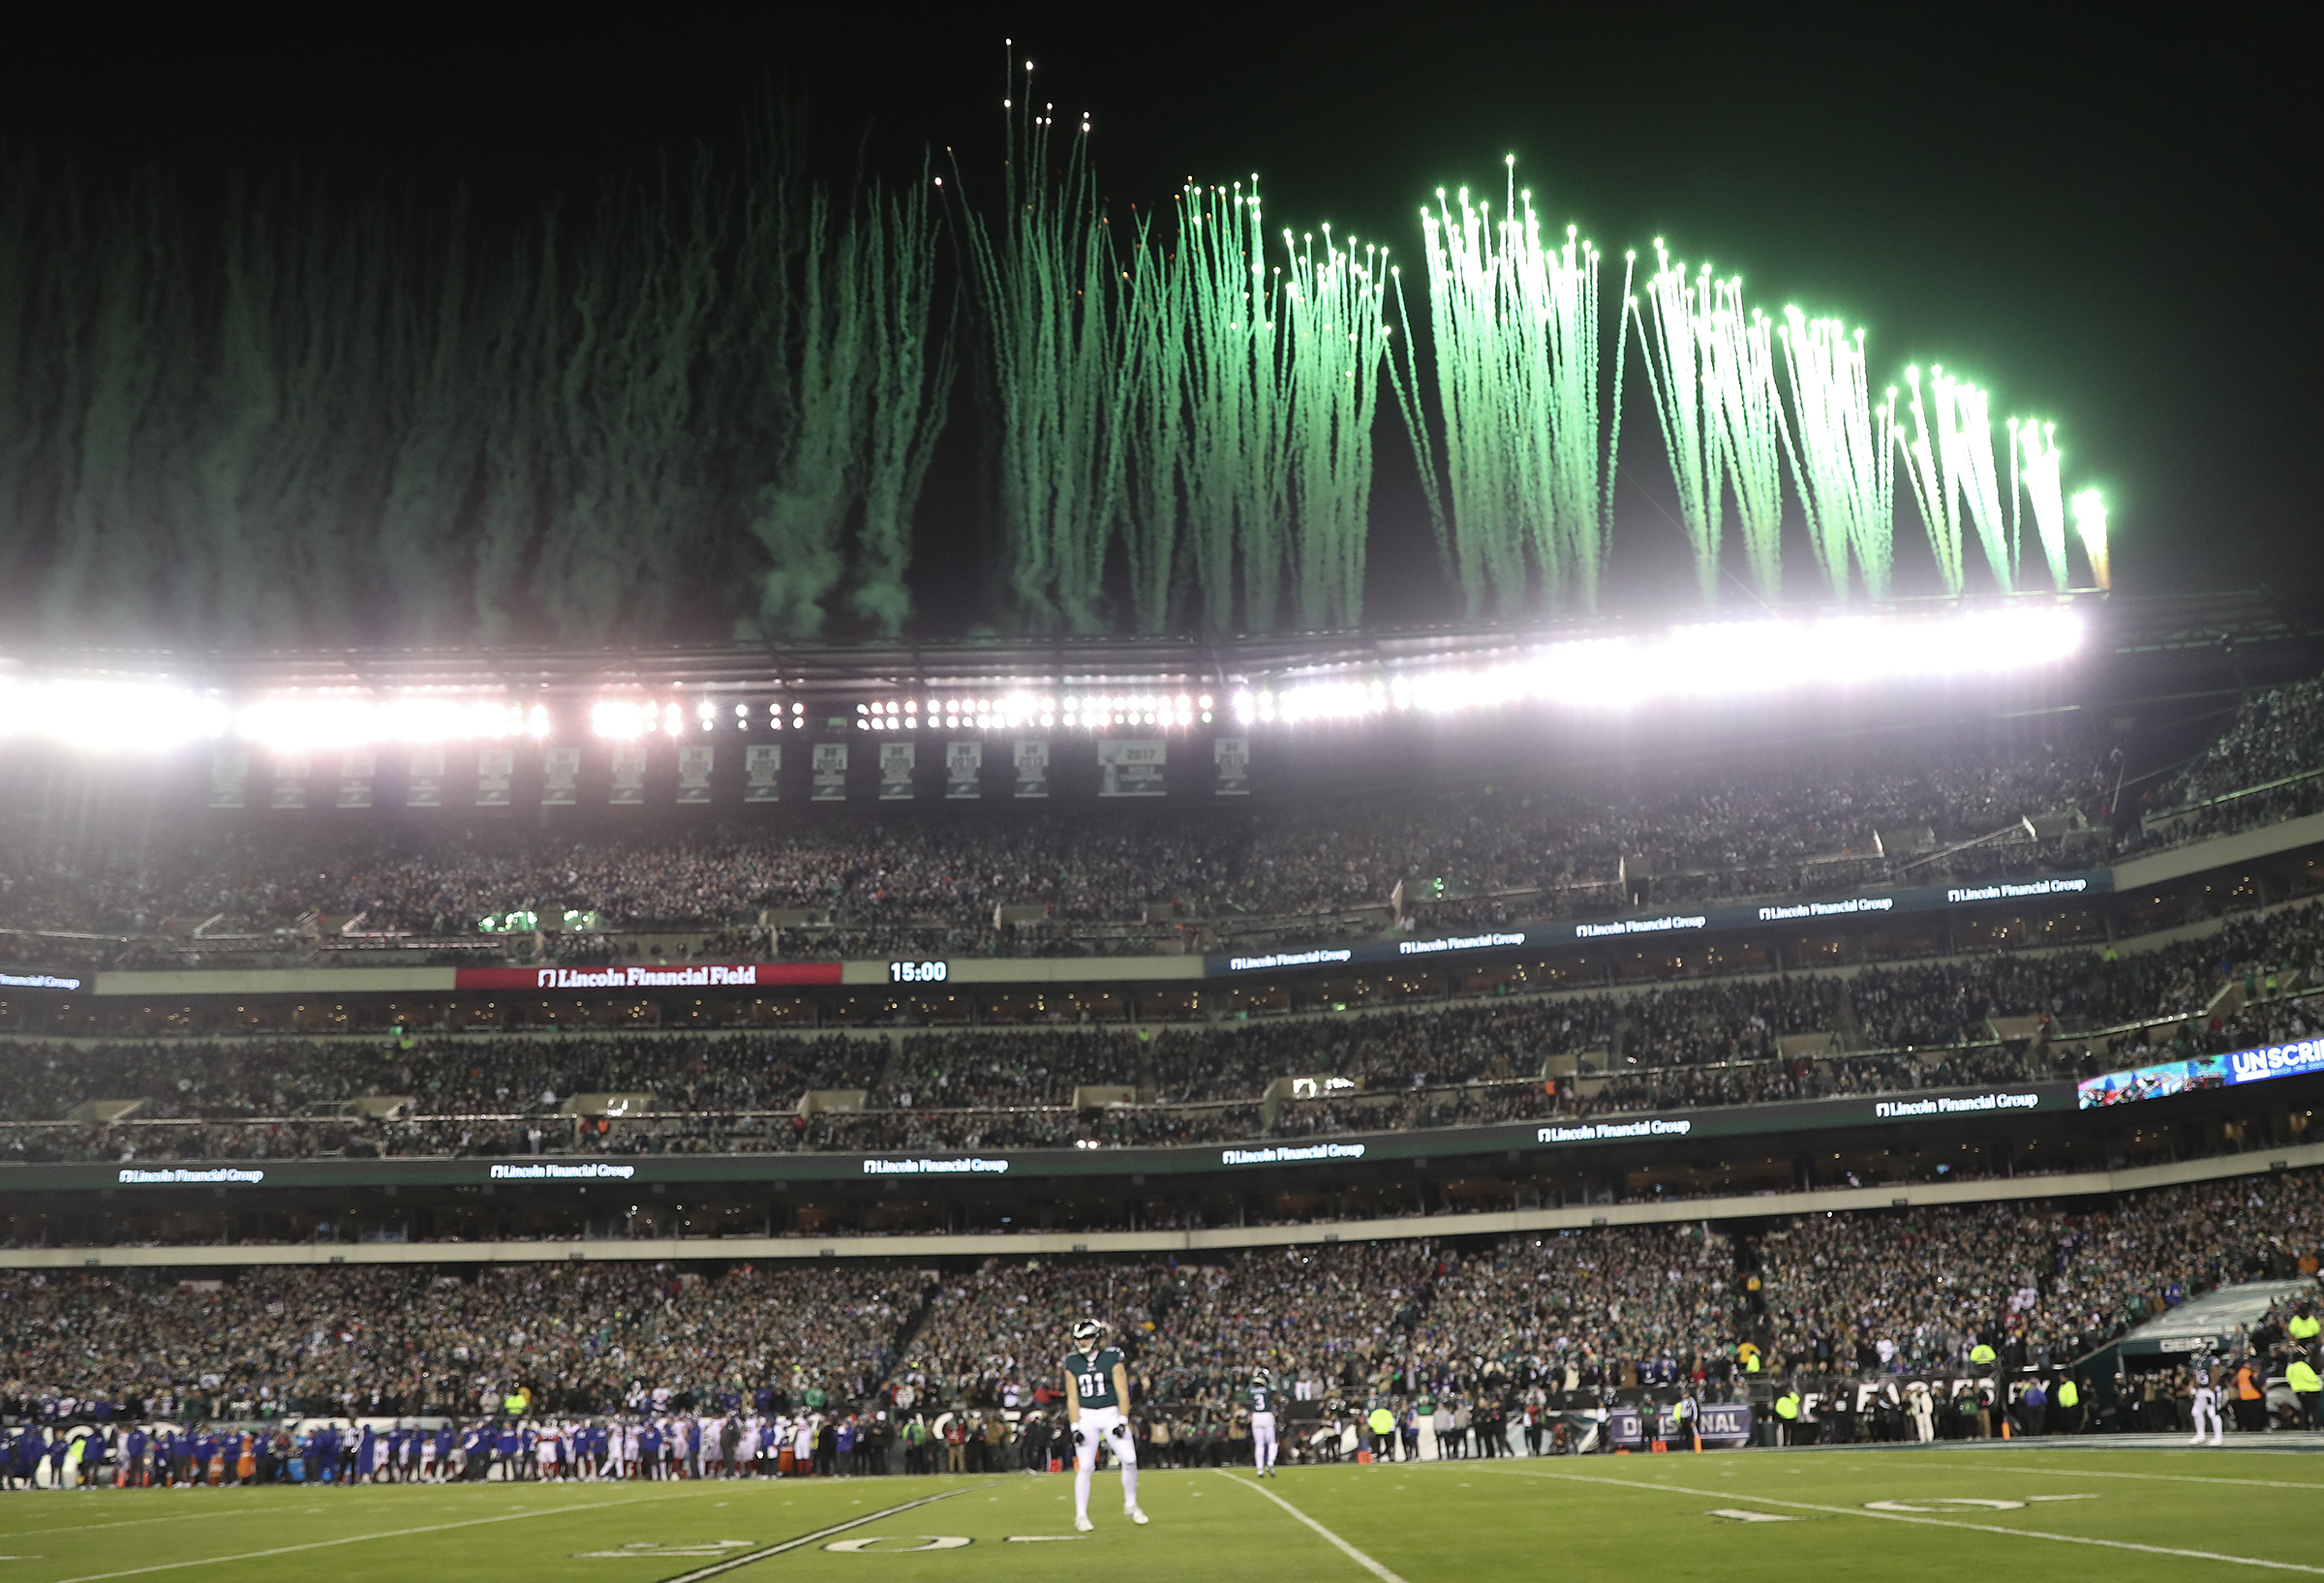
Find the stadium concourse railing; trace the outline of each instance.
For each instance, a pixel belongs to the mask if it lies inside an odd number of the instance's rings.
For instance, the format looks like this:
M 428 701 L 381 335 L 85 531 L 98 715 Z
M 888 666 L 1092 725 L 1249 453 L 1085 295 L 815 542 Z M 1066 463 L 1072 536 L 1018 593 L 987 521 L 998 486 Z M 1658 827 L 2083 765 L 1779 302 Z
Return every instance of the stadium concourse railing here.
M 749 1236 L 378 1242 L 224 1243 L 0 1248 L 0 1268 L 65 1269 L 271 1265 L 452 1264 L 684 1261 L 791 1262 L 944 1258 L 1046 1258 L 1087 1254 L 1193 1255 L 1240 1249 L 1575 1231 L 1595 1228 L 1771 1219 L 1816 1214 L 2110 1196 L 2213 1180 L 2324 1167 L 2324 1142 L 2264 1148 L 2139 1167 L 1966 1180 L 1543 1207 L 1173 1230 Z

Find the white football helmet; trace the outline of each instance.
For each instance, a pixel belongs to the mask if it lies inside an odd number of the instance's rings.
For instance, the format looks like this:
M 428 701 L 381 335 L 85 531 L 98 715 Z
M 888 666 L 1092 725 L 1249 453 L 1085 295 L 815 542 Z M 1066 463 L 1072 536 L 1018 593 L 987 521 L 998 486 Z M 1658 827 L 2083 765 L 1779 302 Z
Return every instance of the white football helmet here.
M 1086 1344 L 1098 1340 L 1104 1330 L 1100 1323 L 1092 1319 L 1084 1319 L 1074 1324 L 1071 1331 L 1072 1339 L 1078 1344 Z

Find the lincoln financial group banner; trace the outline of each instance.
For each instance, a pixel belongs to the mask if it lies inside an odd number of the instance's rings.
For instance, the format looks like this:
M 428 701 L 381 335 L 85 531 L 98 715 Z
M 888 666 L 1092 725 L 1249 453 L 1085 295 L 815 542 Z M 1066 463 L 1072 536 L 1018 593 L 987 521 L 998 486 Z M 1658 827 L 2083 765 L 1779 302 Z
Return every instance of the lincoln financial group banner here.
M 2043 876 L 1970 887 L 1921 887 L 1769 904 L 1741 904 L 1652 912 L 1620 918 L 1558 920 L 1492 930 L 1422 934 L 1399 940 L 1374 941 L 1325 952 L 1207 958 L 1205 973 L 1216 977 L 1307 965 L 1353 965 L 1638 938 L 1659 943 L 1742 929 L 1822 922 L 1875 921 L 1889 916 L 1943 913 L 2107 893 L 2112 890 L 2112 873 L 2101 870 Z

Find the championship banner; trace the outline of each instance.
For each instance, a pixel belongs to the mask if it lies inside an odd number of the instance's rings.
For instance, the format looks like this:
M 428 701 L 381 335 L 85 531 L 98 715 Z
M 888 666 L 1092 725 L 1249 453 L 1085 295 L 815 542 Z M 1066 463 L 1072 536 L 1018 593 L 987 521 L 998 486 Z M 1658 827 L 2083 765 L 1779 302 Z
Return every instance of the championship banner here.
M 1706 1449 L 1740 1449 L 1750 1445 L 1753 1410 L 1746 1404 L 1701 1404 L 1697 1431 Z M 1641 1448 L 1649 1442 L 1641 1411 L 1618 1406 L 1610 1410 L 1608 1419 L 1609 1439 L 1614 1446 Z M 1682 1444 L 1675 1414 L 1669 1406 L 1655 1410 L 1652 1438 L 1675 1447 Z
M 215 809 L 238 809 L 245 807 L 246 785 L 249 769 L 249 755 L 245 749 L 223 747 L 213 750 L 208 807 Z
M 626 743 L 615 746 L 612 756 L 612 777 L 609 803 L 619 806 L 641 806 L 645 800 L 644 788 L 647 765 L 647 751 L 643 744 Z
M 513 750 L 506 747 L 485 747 L 478 752 L 475 802 L 476 807 L 506 807 L 510 805 L 513 774 Z
M 878 761 L 880 775 L 879 801 L 910 801 L 914 795 L 913 778 L 916 763 L 916 745 L 909 743 L 889 742 L 880 745 Z
M 810 800 L 820 802 L 841 802 L 845 800 L 845 779 L 848 763 L 848 746 L 841 744 L 813 744 L 810 762 L 811 776 Z
M 841 963 L 830 962 L 647 964 L 600 967 L 459 968 L 453 972 L 456 989 L 605 992 L 666 989 L 719 989 L 831 985 L 841 983 Z
M 956 741 L 947 744 L 946 770 L 946 800 L 975 800 L 981 798 L 982 743 L 977 741 Z
M 269 806 L 275 809 L 303 809 L 307 805 L 307 782 L 310 772 L 310 763 L 307 755 L 287 753 L 276 756 L 274 763 L 275 776 Z
M 541 802 L 543 806 L 573 806 L 577 800 L 577 781 L 580 766 L 580 751 L 578 747 L 549 747 L 545 752 Z
M 1165 795 L 1163 777 L 1167 745 L 1160 739 L 1107 739 L 1098 743 L 1098 760 L 1101 770 L 1100 797 L 1160 797 Z
M 407 783 L 407 807 L 442 807 L 443 780 L 445 774 L 445 751 L 440 744 L 414 746 L 410 753 Z
M 1248 775 L 1248 738 L 1219 738 L 1214 740 L 1214 757 L 1217 777 L 1214 795 L 1222 797 L 1240 797 L 1249 795 Z
M 350 748 L 341 753 L 337 804 L 340 808 L 369 808 L 373 803 L 373 789 L 376 776 L 376 754 L 370 748 Z
M 707 804 L 712 801 L 711 778 L 715 762 L 715 749 L 712 746 L 695 744 L 681 746 L 678 755 L 679 782 L 677 800 L 679 804 Z
M 1019 799 L 1045 799 L 1048 795 L 1048 775 L 1050 744 L 1047 740 L 1017 740 L 1014 745 L 1015 786 L 1013 795 Z
M 745 803 L 774 803 L 780 801 L 780 777 L 782 750 L 780 745 L 749 745 L 745 750 L 746 780 L 744 798 Z

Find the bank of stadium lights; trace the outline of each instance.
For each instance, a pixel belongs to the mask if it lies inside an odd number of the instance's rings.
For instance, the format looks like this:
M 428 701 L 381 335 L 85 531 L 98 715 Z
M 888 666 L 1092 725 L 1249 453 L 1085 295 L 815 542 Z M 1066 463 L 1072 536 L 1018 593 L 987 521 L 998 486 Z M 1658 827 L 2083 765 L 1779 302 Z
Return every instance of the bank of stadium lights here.
M 349 697 L 287 695 L 257 700 L 236 713 L 234 734 L 244 740 L 282 750 L 316 750 L 395 743 L 421 743 L 547 737 L 551 724 L 546 708 L 498 700 L 467 700 L 414 695 L 382 701 Z
M 551 727 L 542 706 L 417 695 L 382 700 L 328 694 L 290 694 L 262 697 L 237 707 L 223 699 L 167 684 L 100 681 L 36 680 L 0 686 L 0 739 L 30 736 L 88 749 L 167 750 L 197 741 L 233 739 L 281 751 L 311 751 L 386 744 L 545 737 Z
M 868 731 L 919 730 L 924 722 L 929 729 L 956 730 L 1182 728 L 1213 722 L 1214 698 L 1207 694 L 1041 692 L 1019 690 L 995 694 L 973 694 L 871 702 L 856 706 L 856 727 Z
M 1658 701 L 1765 695 L 1799 688 L 1996 675 L 2052 665 L 2077 653 L 2084 635 L 2081 618 L 2070 610 L 2052 607 L 1971 612 L 1937 618 L 1855 617 L 1711 624 L 1674 629 L 1658 637 L 1581 640 L 1545 646 L 1505 662 L 1396 672 L 1369 679 L 1301 683 L 1239 691 L 1230 702 L 1238 726 L 1355 720 L 1402 714 L 1448 715 L 1522 704 L 1583 710 L 1622 709 Z
M 158 683 L 53 680 L 25 680 L 0 684 L 0 740 L 34 738 L 59 742 L 76 747 L 135 750 L 171 748 L 193 741 L 226 736 L 234 725 L 233 712 L 226 702 L 179 686 Z

